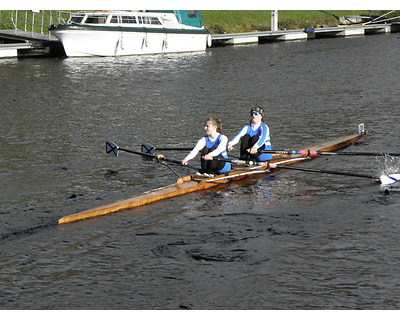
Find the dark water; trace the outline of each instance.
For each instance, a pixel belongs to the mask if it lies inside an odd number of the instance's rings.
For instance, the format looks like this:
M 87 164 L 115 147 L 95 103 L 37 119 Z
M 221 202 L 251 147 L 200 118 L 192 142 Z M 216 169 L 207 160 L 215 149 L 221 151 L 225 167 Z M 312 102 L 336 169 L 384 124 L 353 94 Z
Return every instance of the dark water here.
M 399 105 L 400 38 L 398 34 L 279 43 L 254 46 L 214 48 L 202 54 L 115 58 L 1 60 L 0 192 L 0 309 L 398 309 L 400 305 L 400 192 L 385 192 L 371 179 L 286 171 L 259 180 L 227 185 L 219 189 L 184 196 L 112 215 L 63 226 L 55 224 L 63 216 L 175 182 L 176 178 L 166 166 L 142 161 L 137 155 L 125 154 L 115 159 L 105 154 L 105 141 L 112 140 L 122 147 L 138 150 L 142 142 L 158 146 L 192 146 L 203 133 L 203 122 L 207 116 L 221 117 L 225 132 L 230 138 L 246 123 L 249 107 L 258 104 L 265 107 L 274 149 L 297 148 L 355 132 L 358 123 L 364 122 L 369 133 L 350 151 L 374 151 L 399 152 Z M 380 175 L 385 161 L 374 157 L 332 157 L 319 159 L 307 165 L 317 168 Z M 182 159 L 185 152 L 164 152 L 169 158 Z M 397 170 L 400 162 L 394 160 L 389 163 Z M 182 174 L 193 171 L 176 167 Z

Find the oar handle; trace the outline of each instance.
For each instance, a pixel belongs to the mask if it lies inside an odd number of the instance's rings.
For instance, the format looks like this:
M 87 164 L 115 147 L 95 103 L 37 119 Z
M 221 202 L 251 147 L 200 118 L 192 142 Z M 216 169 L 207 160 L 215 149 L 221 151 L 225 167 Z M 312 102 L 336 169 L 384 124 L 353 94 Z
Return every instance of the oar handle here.
M 181 161 L 167 158 L 162 155 L 156 155 L 155 158 L 158 162 L 160 162 L 164 161 L 180 165 L 186 167 L 191 168 L 196 170 L 200 170 L 201 169 L 190 165 L 182 165 Z

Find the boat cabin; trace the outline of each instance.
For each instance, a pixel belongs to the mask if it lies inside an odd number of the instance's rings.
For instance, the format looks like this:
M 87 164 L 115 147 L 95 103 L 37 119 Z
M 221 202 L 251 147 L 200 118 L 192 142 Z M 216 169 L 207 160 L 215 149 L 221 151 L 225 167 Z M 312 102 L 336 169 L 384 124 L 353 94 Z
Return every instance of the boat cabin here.
M 91 13 L 77 14 L 73 14 L 68 22 L 72 24 L 74 23 L 79 24 L 138 24 L 157 25 L 161 25 L 160 17 L 155 16 L 130 14 L 115 13 L 111 14 L 110 12 L 105 12 L 103 13 L 97 13 L 89 14 Z
M 200 28 L 202 27 L 201 19 L 199 10 L 167 10 L 165 11 L 114 11 L 92 12 L 84 12 L 72 13 L 68 22 L 68 24 L 87 24 L 106 25 L 115 24 L 122 25 L 126 24 L 135 25 L 162 26 L 167 27 L 177 26 L 178 24 L 182 24 L 193 27 Z

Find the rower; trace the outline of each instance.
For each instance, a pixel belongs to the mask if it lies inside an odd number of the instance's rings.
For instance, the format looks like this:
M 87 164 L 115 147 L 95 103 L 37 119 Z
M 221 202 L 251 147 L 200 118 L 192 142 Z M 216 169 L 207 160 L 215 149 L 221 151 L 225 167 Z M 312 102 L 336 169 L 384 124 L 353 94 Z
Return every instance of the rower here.
M 266 161 L 272 159 L 272 154 L 263 154 L 262 151 L 265 150 L 271 150 L 270 133 L 269 127 L 264 123 L 264 111 L 261 107 L 257 106 L 252 108 L 250 112 L 250 123 L 242 128 L 239 132 L 228 144 L 228 151 L 232 150 L 234 145 L 241 141 L 240 154 L 240 160 Z
M 212 158 L 219 156 L 225 159 L 228 159 L 226 149 L 228 138 L 222 134 L 222 125 L 220 119 L 210 117 L 205 121 L 205 129 L 206 135 L 200 139 L 192 150 L 180 163 L 185 166 L 192 159 L 201 151 L 201 169 L 196 174 L 197 176 L 206 177 L 211 177 L 217 174 L 222 174 L 231 170 L 231 164 L 228 162 L 220 161 Z

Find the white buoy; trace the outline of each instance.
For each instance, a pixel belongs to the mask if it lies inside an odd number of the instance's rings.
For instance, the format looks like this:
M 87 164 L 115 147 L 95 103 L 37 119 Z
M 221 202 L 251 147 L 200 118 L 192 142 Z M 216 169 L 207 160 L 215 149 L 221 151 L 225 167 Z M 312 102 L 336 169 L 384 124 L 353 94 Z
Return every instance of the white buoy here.
M 399 183 L 400 186 L 400 174 L 389 174 L 387 175 L 381 175 L 379 178 L 381 182 L 382 185 L 391 185 L 389 184 Z

